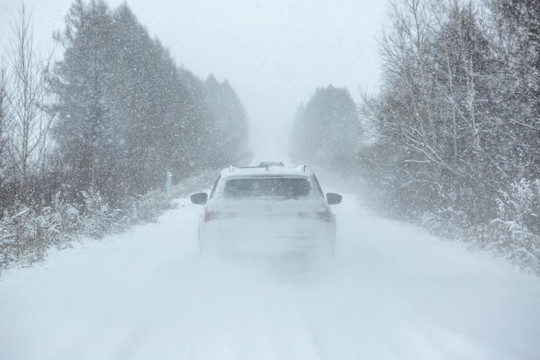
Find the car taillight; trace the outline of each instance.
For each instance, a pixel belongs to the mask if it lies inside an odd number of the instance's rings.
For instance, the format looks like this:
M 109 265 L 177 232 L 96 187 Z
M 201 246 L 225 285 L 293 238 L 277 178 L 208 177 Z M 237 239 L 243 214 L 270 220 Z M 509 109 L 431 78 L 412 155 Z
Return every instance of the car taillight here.
M 212 220 L 220 218 L 219 217 L 220 212 L 207 210 L 205 212 L 204 218 L 204 222 L 208 222 Z
M 330 211 L 328 210 L 324 210 L 326 211 L 312 212 L 302 212 L 298 213 L 298 216 L 304 218 L 310 219 L 323 220 L 327 222 L 331 222 L 332 220 L 332 215 Z
M 204 222 L 208 222 L 213 220 L 220 219 L 230 218 L 236 216 L 237 214 L 233 212 L 223 212 L 210 210 L 206 210 L 204 216 Z

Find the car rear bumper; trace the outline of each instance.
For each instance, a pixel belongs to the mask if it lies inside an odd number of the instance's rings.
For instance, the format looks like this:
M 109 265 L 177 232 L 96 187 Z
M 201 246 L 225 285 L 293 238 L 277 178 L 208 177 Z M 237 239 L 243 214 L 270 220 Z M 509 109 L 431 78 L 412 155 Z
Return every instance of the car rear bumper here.
M 232 219 L 200 224 L 199 233 L 199 240 L 202 251 L 237 252 L 260 252 L 264 253 L 285 252 L 315 252 L 334 253 L 336 230 L 335 223 L 304 219 L 283 219 L 253 218 L 251 219 Z

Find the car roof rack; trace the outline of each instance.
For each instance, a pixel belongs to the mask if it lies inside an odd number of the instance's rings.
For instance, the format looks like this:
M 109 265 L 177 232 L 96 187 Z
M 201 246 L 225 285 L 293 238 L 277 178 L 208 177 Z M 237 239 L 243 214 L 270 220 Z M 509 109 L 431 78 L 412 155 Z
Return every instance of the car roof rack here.
M 236 169 L 240 169 L 259 168 L 266 168 L 267 171 L 271 167 L 283 167 L 285 166 L 283 162 L 275 161 L 264 161 L 255 166 L 237 166 L 229 165 L 229 172 L 233 172 Z
M 267 167 L 267 168 L 271 166 L 279 166 L 284 167 L 284 163 L 280 161 L 264 161 L 259 163 L 258 167 Z
M 290 173 L 290 171 L 295 172 L 301 172 L 306 173 L 310 172 L 309 168 L 305 165 L 301 165 L 294 167 L 287 167 L 283 165 L 264 164 L 261 166 L 262 163 L 256 166 L 239 166 L 229 165 L 228 168 L 223 169 L 222 175 L 225 175 L 224 171 L 225 172 L 230 174 L 234 173 L 239 172 L 240 175 L 245 173 L 241 170 L 246 170 L 253 169 L 257 174 L 257 169 L 261 170 L 265 172 L 269 171 L 273 173 L 280 174 L 284 173 L 285 174 Z

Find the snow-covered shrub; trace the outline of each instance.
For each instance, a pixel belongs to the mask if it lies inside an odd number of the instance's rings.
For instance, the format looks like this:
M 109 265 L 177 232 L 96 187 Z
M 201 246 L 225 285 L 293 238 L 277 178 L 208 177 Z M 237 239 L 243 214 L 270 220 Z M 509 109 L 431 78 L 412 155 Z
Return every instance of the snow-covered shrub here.
M 500 191 L 500 196 L 496 199 L 497 217 L 488 223 L 481 224 L 472 222 L 465 212 L 450 208 L 424 213 L 421 219 L 421 225 L 435 235 L 450 238 L 459 238 L 463 240 L 472 242 L 475 246 L 494 251 L 499 255 L 503 256 L 514 265 L 530 269 L 540 275 L 540 178 L 533 181 L 523 179 L 510 185 L 506 191 Z
M 110 209 L 97 192 L 88 192 L 83 194 L 84 201 L 83 211 L 79 211 L 77 207 L 60 199 L 59 194 L 55 197 L 49 206 L 42 207 L 36 206 L 30 206 L 18 203 L 12 209 L 6 210 L 0 220 L 0 270 L 5 269 L 14 264 L 27 265 L 44 259 L 49 248 L 53 247 L 62 248 L 67 247 L 73 239 L 83 235 L 95 238 L 99 238 L 111 231 L 118 211 Z
M 446 209 L 441 209 L 434 212 L 425 212 L 421 219 L 422 226 L 428 230 L 429 232 L 438 236 L 449 238 L 461 237 L 465 236 L 471 225 L 466 213 L 463 211 L 453 209 L 451 206 Z
M 533 269 L 535 272 L 540 273 L 540 233 L 539 229 L 540 215 L 540 178 L 533 181 L 522 179 L 521 181 L 513 183 L 510 187 L 508 191 L 500 191 L 501 196 L 497 200 L 498 211 L 496 219 L 492 220 L 488 227 L 488 232 L 491 239 L 490 248 L 494 248 L 514 264 L 523 267 Z
M 11 220 L 8 216 L 4 215 L 0 222 L 0 270 L 7 268 L 9 264 L 13 263 L 17 260 L 16 253 L 17 243 L 17 239 L 16 234 L 12 225 Z
M 7 264 L 11 261 L 15 261 L 28 264 L 43 258 L 43 250 L 44 246 L 41 242 L 41 233 L 36 226 L 36 216 L 34 210 L 22 204 L 17 204 L 12 211 L 6 211 L 3 216 L 2 227 L 3 239 L 0 250 L 3 261 Z
M 163 191 L 152 191 L 144 195 L 139 195 L 131 200 L 131 207 L 130 222 L 140 223 L 141 222 L 156 222 L 159 215 L 165 210 L 171 208 L 172 204 Z
M 517 223 L 523 225 L 533 232 L 540 235 L 540 178 L 533 181 L 522 179 L 521 181 L 513 183 L 508 192 L 501 191 L 501 197 L 497 199 L 498 211 L 498 218 L 511 219 Z
M 0 218 L 0 271 L 14 265 L 27 265 L 44 259 L 48 249 L 52 247 L 63 248 L 70 246 L 71 241 L 82 236 L 94 238 L 100 238 L 111 232 L 124 230 L 131 224 L 157 220 L 158 216 L 165 210 L 172 208 L 175 204 L 166 195 L 165 191 L 152 191 L 146 194 L 126 200 L 121 209 L 112 209 L 98 191 L 90 190 L 82 193 L 82 201 L 70 203 L 59 193 L 53 197 L 47 206 L 17 204 L 4 212 Z M 184 197 L 194 192 L 210 187 L 218 170 L 209 171 L 185 179 L 180 183 L 173 186 L 173 197 Z
M 110 208 L 108 203 L 102 197 L 99 192 L 91 189 L 82 193 L 84 201 L 84 207 L 79 218 L 81 233 L 82 235 L 97 239 L 102 238 L 105 234 L 110 233 L 116 220 L 120 210 Z
M 43 259 L 48 248 L 59 243 L 62 234 L 61 223 L 58 216 L 51 207 L 45 207 L 39 212 L 34 213 L 31 220 L 32 230 L 32 238 L 34 245 L 36 255 L 36 260 L 40 260 Z
M 81 225 L 80 212 L 77 207 L 62 200 L 58 194 L 53 200 L 52 209 L 52 216 L 55 218 L 54 221 L 55 226 L 58 231 L 58 236 L 55 243 L 56 246 L 61 248 L 69 246 L 69 242 L 80 235 L 82 226 Z

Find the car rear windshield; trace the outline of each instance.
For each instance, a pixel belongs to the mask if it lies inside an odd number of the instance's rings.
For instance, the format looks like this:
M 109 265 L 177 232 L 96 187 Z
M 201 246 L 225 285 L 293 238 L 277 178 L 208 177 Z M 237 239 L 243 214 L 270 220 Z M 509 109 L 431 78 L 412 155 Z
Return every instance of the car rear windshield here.
M 309 196 L 311 189 L 310 182 L 305 178 L 245 178 L 243 179 L 230 179 L 225 183 L 224 192 L 224 197 L 235 198 L 251 198 L 255 197 L 266 198 L 291 199 L 300 198 Z

